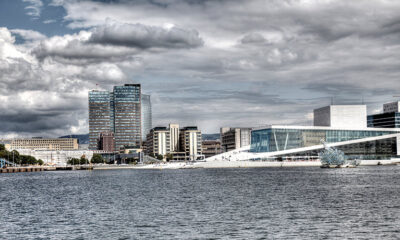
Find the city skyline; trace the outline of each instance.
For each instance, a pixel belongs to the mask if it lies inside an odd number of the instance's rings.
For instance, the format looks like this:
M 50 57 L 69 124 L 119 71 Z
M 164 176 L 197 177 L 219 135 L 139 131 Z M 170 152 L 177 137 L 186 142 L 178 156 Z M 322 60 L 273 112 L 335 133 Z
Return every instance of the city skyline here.
M 14 136 L 38 136 L 53 137 L 71 134 L 89 133 L 88 122 L 87 92 L 94 89 L 107 90 L 116 85 L 141 84 L 143 93 L 152 95 L 153 126 L 164 126 L 176 122 L 186 125 L 196 125 L 205 133 L 217 133 L 222 126 L 258 126 L 268 124 L 312 125 L 312 109 L 335 103 L 368 104 L 368 114 L 381 112 L 382 103 L 399 100 L 398 80 L 400 73 L 398 56 L 400 50 L 398 41 L 399 37 L 400 1 L 370 1 L 366 3 L 342 1 L 293 0 L 281 1 L 244 1 L 181 1 L 102 1 L 23 0 L 19 1 L 0 1 L 0 112 L 0 134 L 6 138 Z

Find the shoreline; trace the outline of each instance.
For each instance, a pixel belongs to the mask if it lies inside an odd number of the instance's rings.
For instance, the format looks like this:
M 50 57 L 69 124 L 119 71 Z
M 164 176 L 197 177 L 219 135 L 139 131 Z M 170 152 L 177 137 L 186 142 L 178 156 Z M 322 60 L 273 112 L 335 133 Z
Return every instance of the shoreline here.
M 202 162 L 186 163 L 182 162 L 166 163 L 156 164 L 125 166 L 94 166 L 93 170 L 105 170 L 128 169 L 143 170 L 156 169 L 160 170 L 167 169 L 180 169 L 213 168 L 252 168 L 275 167 L 320 167 L 321 165 L 320 161 L 309 161 L 277 162 L 255 161 L 211 161 L 209 162 Z M 361 160 L 359 167 L 360 166 L 376 166 L 393 165 L 400 164 L 400 159 L 395 159 L 391 160 Z

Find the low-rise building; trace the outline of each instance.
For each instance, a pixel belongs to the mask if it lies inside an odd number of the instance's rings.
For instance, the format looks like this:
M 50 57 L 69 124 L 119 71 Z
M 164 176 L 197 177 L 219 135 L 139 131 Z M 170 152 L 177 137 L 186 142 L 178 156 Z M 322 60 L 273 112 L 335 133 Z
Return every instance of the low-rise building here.
M 221 144 L 222 143 L 218 140 L 203 140 L 202 143 L 202 149 L 204 157 L 206 158 L 222 153 Z
M 220 131 L 221 147 L 223 152 L 226 152 L 241 148 L 247 146 L 249 146 L 251 142 L 251 132 L 252 128 L 236 128 L 224 127 L 220 129 Z
M 186 153 L 188 160 L 197 160 L 202 158 L 203 157 L 202 152 L 202 135 L 200 130 L 195 126 L 192 126 L 188 127 L 184 127 L 184 128 L 180 130 L 180 151 Z
M 79 150 L 78 139 L 74 138 L 31 138 L 29 139 L 18 139 L 2 140 L 2 142 L 6 142 L 5 147 L 8 151 L 24 149 L 39 150 L 56 150 L 60 151 L 71 150 Z
M 115 150 L 115 140 L 114 133 L 112 132 L 102 132 L 101 134 L 100 132 L 99 149 L 101 150 L 109 152 L 114 152 Z
M 384 104 L 383 109 L 383 113 L 376 114 L 368 116 L 367 121 L 368 127 L 377 128 L 400 128 L 400 102 L 392 102 L 394 103 L 390 103 Z
M 146 153 L 149 155 L 161 155 L 165 157 L 166 154 L 170 153 L 170 130 L 165 127 L 156 127 L 152 129 L 151 129 L 148 135 L 147 134 L 146 147 Z

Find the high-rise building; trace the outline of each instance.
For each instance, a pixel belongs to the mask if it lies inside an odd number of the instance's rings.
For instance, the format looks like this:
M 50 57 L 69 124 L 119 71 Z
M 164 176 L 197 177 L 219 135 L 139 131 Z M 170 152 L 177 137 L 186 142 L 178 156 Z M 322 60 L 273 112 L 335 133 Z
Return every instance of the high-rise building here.
M 141 89 L 140 84 L 126 84 L 123 86 L 114 86 L 113 92 L 92 90 L 94 91 L 89 92 L 89 136 L 90 140 L 89 149 L 94 150 L 99 149 L 99 139 L 101 133 L 112 132 L 114 133 L 116 150 L 129 146 L 141 146 Z
M 141 89 L 140 84 L 126 84 L 123 86 L 114 86 L 113 96 L 114 104 L 114 132 L 116 149 L 118 150 L 124 147 L 141 146 Z
M 220 129 L 221 146 L 224 152 L 230 151 L 241 148 L 242 147 L 249 146 L 251 142 L 251 132 L 252 128 L 236 128 L 224 127 Z
M 99 141 L 99 137 L 102 132 L 106 132 L 113 131 L 112 128 L 113 121 L 112 117 L 111 104 L 110 105 L 111 99 L 110 92 L 106 91 L 100 91 L 94 90 L 89 92 L 89 149 L 95 150 L 99 149 L 98 143 Z
M 171 140 L 170 147 L 170 151 L 173 152 L 178 152 L 179 150 L 179 124 L 169 124 L 170 136 L 170 142 Z
M 164 156 L 168 153 L 170 153 L 170 135 L 169 130 L 165 127 L 156 127 L 152 129 L 151 129 L 149 134 L 147 134 L 146 147 L 146 153 L 149 154 L 160 155 Z
M 149 133 L 152 128 L 152 109 L 150 95 L 142 94 L 141 97 L 141 109 L 142 113 L 141 113 L 142 133 L 142 140 L 145 141 L 146 141 L 147 134 Z
M 201 132 L 197 127 L 191 126 L 193 127 L 186 127 L 180 130 L 180 151 L 185 152 L 188 159 L 189 160 L 195 160 L 199 159 L 202 155 L 202 137 Z

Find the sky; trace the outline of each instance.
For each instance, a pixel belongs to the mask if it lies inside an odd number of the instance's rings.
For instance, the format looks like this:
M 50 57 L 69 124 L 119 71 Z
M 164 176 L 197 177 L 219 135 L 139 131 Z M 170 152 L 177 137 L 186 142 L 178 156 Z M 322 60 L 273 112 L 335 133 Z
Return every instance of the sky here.
M 256 127 L 270 124 L 293 125 L 312 125 L 313 109 L 332 104 L 367 104 L 369 114 L 381 112 L 383 103 L 399 100 L 400 92 L 400 0 L 348 1 L 344 0 L 179 0 L 91 1 L 77 0 L 0 0 L 0 136 L 5 137 L 32 136 L 52 137 L 88 133 L 88 90 L 111 90 L 112 86 L 133 83 L 142 83 L 142 93 L 151 94 L 154 126 L 164 126 L 171 122 L 186 125 L 197 125 L 205 133 L 218 133 L 221 126 L 242 127 Z

